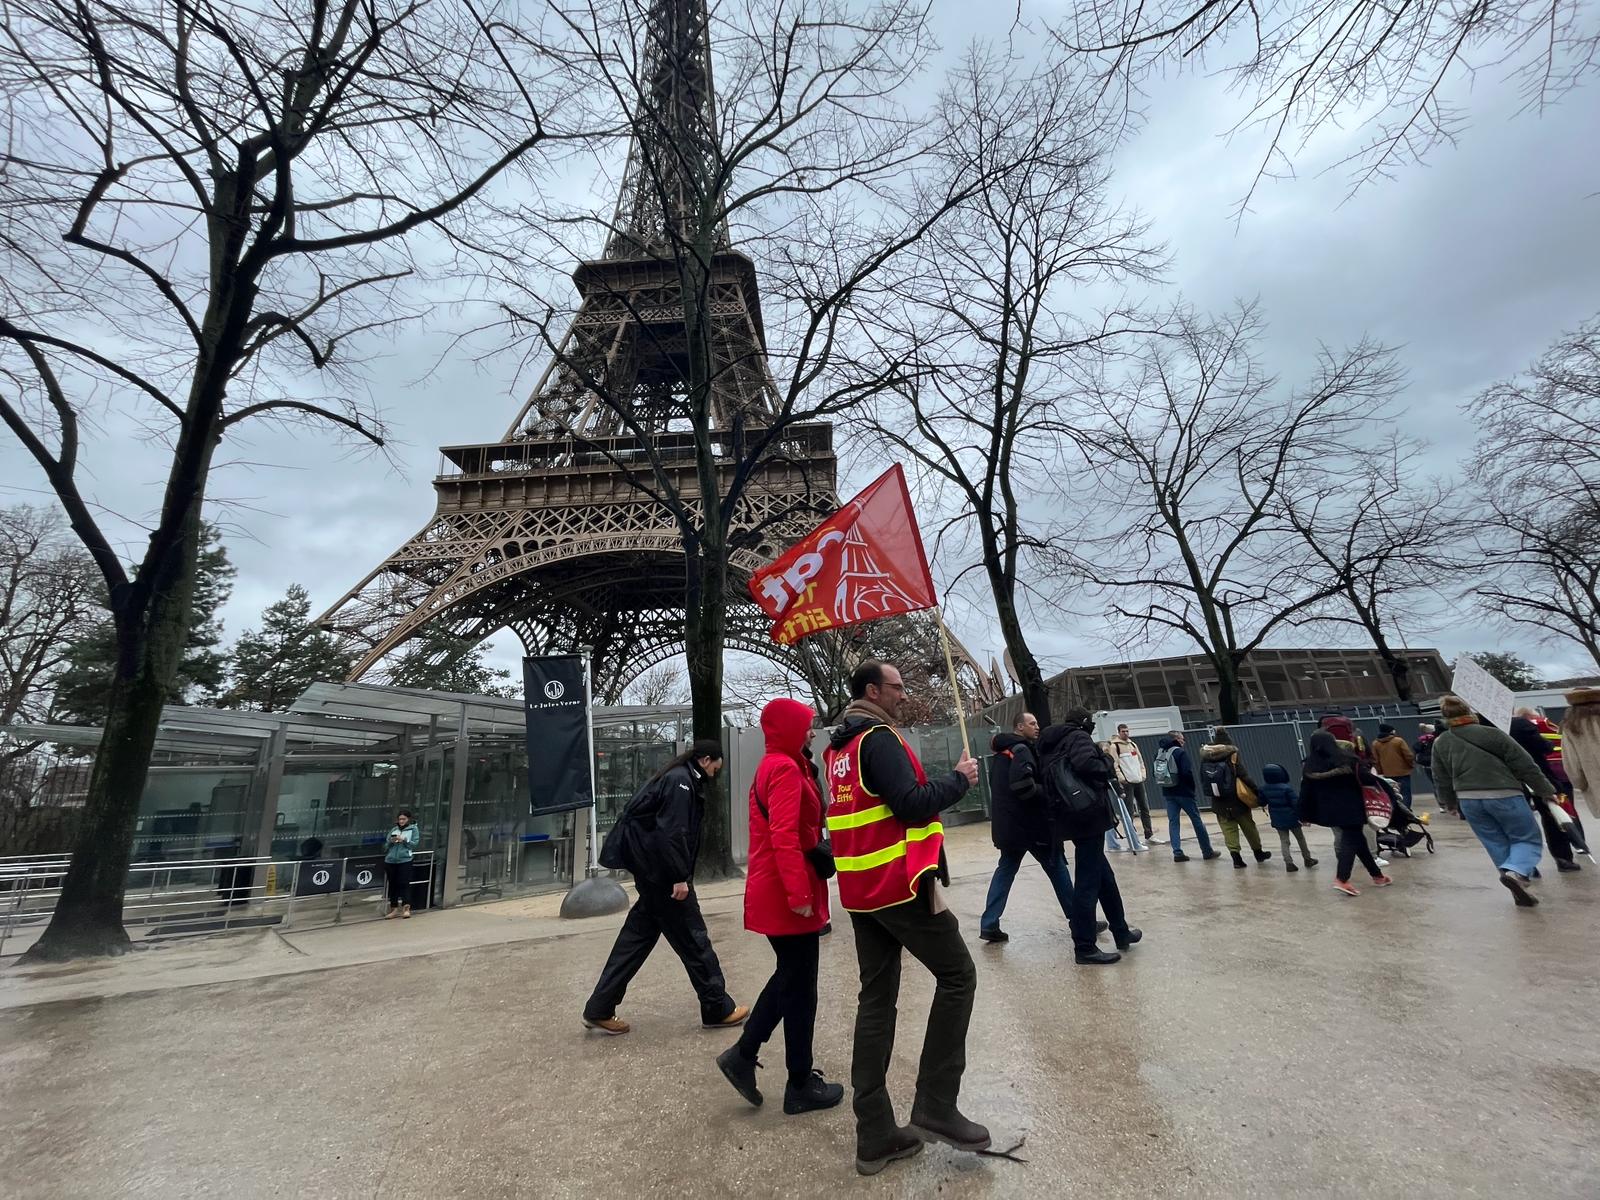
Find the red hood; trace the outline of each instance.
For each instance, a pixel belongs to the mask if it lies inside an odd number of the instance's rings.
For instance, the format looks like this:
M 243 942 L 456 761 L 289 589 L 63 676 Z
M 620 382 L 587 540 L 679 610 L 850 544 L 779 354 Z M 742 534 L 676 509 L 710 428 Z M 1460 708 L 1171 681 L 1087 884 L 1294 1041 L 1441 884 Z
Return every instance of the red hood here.
M 780 697 L 769 702 L 762 711 L 760 725 L 764 732 L 767 751 L 799 757 L 808 739 L 815 714 L 810 707 L 796 700 Z

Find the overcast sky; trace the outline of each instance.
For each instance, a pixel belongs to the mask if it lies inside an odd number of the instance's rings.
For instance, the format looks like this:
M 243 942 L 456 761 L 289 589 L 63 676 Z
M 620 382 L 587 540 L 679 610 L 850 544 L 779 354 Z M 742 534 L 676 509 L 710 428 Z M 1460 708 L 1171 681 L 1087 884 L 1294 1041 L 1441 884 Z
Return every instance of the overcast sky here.
M 1121 152 L 1113 189 L 1148 214 L 1172 252 L 1171 291 L 1204 308 L 1221 309 L 1240 299 L 1259 299 L 1269 323 L 1268 362 L 1290 382 L 1303 377 L 1319 341 L 1341 346 L 1368 334 L 1401 347 L 1410 381 L 1405 400 L 1407 431 L 1425 433 L 1434 445 L 1421 469 L 1448 474 L 1474 438 L 1460 405 L 1486 385 L 1521 369 L 1557 334 L 1600 308 L 1600 156 L 1593 151 L 1600 124 L 1600 86 L 1578 92 L 1542 116 L 1516 116 L 1515 89 L 1482 73 L 1469 89 L 1458 80 L 1451 97 L 1470 107 L 1472 121 L 1459 144 L 1345 202 L 1346 177 L 1317 172 L 1340 148 L 1332 139 L 1313 147 L 1298 179 L 1264 184 L 1251 213 L 1236 228 L 1231 212 L 1254 170 L 1258 143 L 1221 138 L 1239 104 L 1218 79 L 1195 75 L 1162 81 L 1149 91 L 1146 124 Z M 514 353 L 475 362 L 461 354 L 438 362 L 452 318 L 446 312 L 431 333 L 410 335 L 376 366 L 375 386 L 396 439 L 392 459 L 350 455 L 330 438 L 260 428 L 245 442 L 230 440 L 210 493 L 240 575 L 224 618 L 232 636 L 295 581 L 308 587 L 317 610 L 333 601 L 431 516 L 438 445 L 498 439 L 532 379 Z M 104 415 L 83 451 L 95 501 L 122 518 L 120 534 L 131 543 L 159 500 L 164 452 L 141 441 L 135 423 L 114 413 Z M 1538 647 L 1525 638 L 1455 624 L 1446 630 L 1415 630 L 1411 642 L 1453 652 L 1497 646 L 1525 653 L 1551 675 L 1575 672 L 1577 656 Z M 1078 626 L 1038 631 L 1035 647 L 1051 671 L 1112 656 L 1100 629 Z M 0 436 L 0 502 L 50 503 L 39 474 L 12 440 Z M 990 613 L 969 602 L 952 615 L 959 634 L 984 660 L 1002 645 Z M 958 51 L 987 6 L 946 0 L 935 5 L 946 53 Z M 510 664 L 518 653 L 511 634 L 496 638 L 496 658 Z M 949 578 L 964 564 L 938 563 L 935 573 Z M 866 479 L 841 479 L 842 496 Z

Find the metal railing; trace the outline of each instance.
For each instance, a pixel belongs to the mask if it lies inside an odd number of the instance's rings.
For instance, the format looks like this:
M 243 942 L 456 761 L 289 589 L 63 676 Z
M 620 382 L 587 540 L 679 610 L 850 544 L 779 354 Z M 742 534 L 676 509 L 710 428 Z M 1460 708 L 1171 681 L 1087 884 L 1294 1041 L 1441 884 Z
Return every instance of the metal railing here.
M 339 859 L 275 860 L 269 857 L 214 858 L 135 864 L 129 870 L 123 909 L 123 924 L 154 927 L 154 936 L 225 932 L 233 928 L 274 924 L 291 928 L 297 912 L 314 914 L 324 923 L 341 924 L 350 905 L 359 905 L 365 892 L 384 898 L 383 864 L 370 854 Z M 0 859 L 0 955 L 16 930 L 43 926 L 54 911 L 70 861 L 70 854 Z M 420 850 L 414 855 L 412 887 L 432 892 L 434 852 Z M 375 919 L 384 905 L 372 905 Z

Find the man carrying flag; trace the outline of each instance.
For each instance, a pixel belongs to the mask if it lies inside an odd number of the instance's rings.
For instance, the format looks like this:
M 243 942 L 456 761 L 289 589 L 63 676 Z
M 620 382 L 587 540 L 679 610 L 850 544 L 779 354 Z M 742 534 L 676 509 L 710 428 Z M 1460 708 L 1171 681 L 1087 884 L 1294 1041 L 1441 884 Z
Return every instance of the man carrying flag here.
M 861 984 L 855 1030 L 851 1081 L 857 1125 L 857 1171 L 870 1176 L 935 1140 L 972 1152 L 989 1148 L 989 1130 L 965 1118 L 957 1109 L 967 1031 L 976 991 L 976 972 L 953 913 L 944 905 L 935 880 L 948 881 L 939 813 L 958 802 L 977 779 L 977 765 L 966 748 L 954 771 L 932 781 L 897 728 L 906 694 L 900 671 L 890 664 L 867 659 L 850 675 L 850 702 L 824 756 L 830 801 L 826 822 L 832 842 L 841 904 L 850 914 L 855 933 Z M 901 469 L 897 464 L 751 581 L 750 592 L 774 620 L 772 638 L 783 645 L 825 630 L 936 607 L 937 599 Z M 904 950 L 926 966 L 936 980 L 909 1127 L 899 1127 L 887 1087 Z
M 851 700 L 824 756 L 831 795 L 827 823 L 834 851 L 841 906 L 849 911 L 855 934 L 861 984 L 855 1028 L 851 1079 L 857 1127 L 857 1171 L 866 1176 L 919 1151 L 924 1140 L 936 1140 L 970 1152 L 989 1148 L 989 1130 L 965 1118 L 957 1108 L 968 1026 L 976 991 L 976 971 L 954 915 L 944 904 L 935 880 L 948 881 L 939 813 L 960 800 L 977 779 L 977 763 L 965 752 L 953 772 L 932 781 L 896 728 L 906 691 L 898 668 L 869 659 L 858 666 L 850 678 Z M 923 1046 L 909 1129 L 898 1126 L 886 1083 L 893 1043 L 903 950 L 908 950 L 935 977 L 936 985 Z

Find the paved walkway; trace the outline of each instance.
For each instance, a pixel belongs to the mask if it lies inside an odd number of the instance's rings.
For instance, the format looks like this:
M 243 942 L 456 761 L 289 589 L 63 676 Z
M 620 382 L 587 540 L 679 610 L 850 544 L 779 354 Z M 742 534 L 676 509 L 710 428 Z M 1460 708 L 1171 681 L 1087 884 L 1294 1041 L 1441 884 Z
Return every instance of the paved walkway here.
M 796 1118 L 743 1105 L 710 1063 L 730 1036 L 702 1032 L 683 973 L 664 945 L 639 977 L 624 1009 L 636 1032 L 618 1040 L 584 1033 L 577 1016 L 620 918 L 560 923 L 551 897 L 286 936 L 263 931 L 146 951 L 113 963 L 0 972 L 0 1193 L 14 1198 L 359 1197 L 818 1196 L 834 1189 L 870 1196 L 1593 1197 L 1600 1193 L 1600 1040 L 1596 1036 L 1600 868 L 1545 880 L 1541 909 L 1516 910 L 1463 825 L 1443 822 L 1438 856 L 1395 862 L 1396 887 L 1347 900 L 1331 892 L 1331 863 L 1288 877 L 1278 861 L 1237 872 L 1225 861 L 1176 865 L 1165 855 L 1114 858 L 1130 910 L 1149 938 L 1119 967 L 1074 968 L 1063 923 L 1037 866 L 1023 868 L 1005 922 L 1014 940 L 1002 948 L 976 944 L 976 920 L 992 860 L 985 825 L 956 831 L 951 902 L 973 940 L 981 977 L 962 1106 L 999 1132 L 1026 1137 L 1026 1165 L 934 1149 L 865 1182 L 853 1175 L 849 1110 Z M 847 919 L 824 947 L 818 1061 L 835 1078 L 847 1074 L 855 969 Z M 711 928 L 736 996 L 751 1000 L 771 967 L 765 941 L 741 931 L 737 886 L 706 889 Z M 892 1086 L 907 1108 L 931 985 L 908 965 Z M 765 1087 L 781 1096 L 781 1047 L 769 1048 Z

